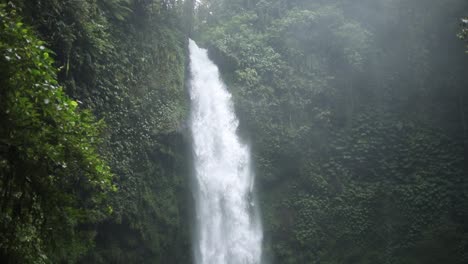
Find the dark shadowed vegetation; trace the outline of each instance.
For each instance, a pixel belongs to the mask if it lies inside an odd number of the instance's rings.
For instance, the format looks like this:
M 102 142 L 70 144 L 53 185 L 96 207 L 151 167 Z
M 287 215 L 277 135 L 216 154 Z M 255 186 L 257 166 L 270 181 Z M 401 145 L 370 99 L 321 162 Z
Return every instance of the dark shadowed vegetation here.
M 101 0 L 71 1 L 16 1 L 2 6 L 0 55 L 1 83 L 1 182 L 2 204 L 0 258 L 2 263 L 187 263 L 190 255 L 186 207 L 186 164 L 184 140 L 180 132 L 187 109 L 184 90 L 186 32 L 182 19 L 189 8 L 179 1 L 125 1 Z

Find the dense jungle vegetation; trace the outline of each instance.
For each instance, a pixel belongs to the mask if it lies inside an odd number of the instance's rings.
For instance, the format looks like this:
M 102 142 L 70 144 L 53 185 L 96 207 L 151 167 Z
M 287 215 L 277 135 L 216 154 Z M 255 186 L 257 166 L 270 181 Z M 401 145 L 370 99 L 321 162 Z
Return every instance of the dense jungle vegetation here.
M 251 144 L 264 230 L 264 263 L 299 264 L 406 263 L 468 263 L 468 20 L 468 2 L 464 0 L 354 0 L 201 0 L 196 4 L 194 0 L 0 0 L 0 263 L 192 263 L 191 230 L 193 203 L 190 190 L 191 156 L 187 125 L 189 106 L 186 89 L 188 56 L 187 41 L 189 36 L 209 50 L 234 98 L 241 125 L 239 133 Z
M 317 1 L 298 0 L 228 1 L 204 1 L 199 11 L 196 37 L 209 48 L 236 98 L 236 107 L 254 150 L 266 238 L 266 255 L 277 263 L 467 263 L 468 242 L 467 119 L 468 71 L 467 58 L 463 55 L 463 43 L 457 41 L 456 36 L 460 29 L 460 20 L 468 10 L 467 1 L 401 1 L 397 0 Z
M 186 212 L 188 204 L 185 141 L 181 131 L 187 110 L 184 83 L 185 77 L 187 20 L 183 13 L 191 14 L 190 7 L 180 1 L 72 0 L 24 1 L 4 2 L 1 6 L 0 68 L 1 84 L 0 172 L 1 176 L 0 263 L 189 263 L 190 242 Z

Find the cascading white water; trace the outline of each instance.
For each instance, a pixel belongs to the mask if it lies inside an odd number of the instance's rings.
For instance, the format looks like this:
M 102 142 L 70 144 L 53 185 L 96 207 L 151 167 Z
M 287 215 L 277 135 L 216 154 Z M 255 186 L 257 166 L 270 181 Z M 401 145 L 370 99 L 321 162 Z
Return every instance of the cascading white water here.
M 197 225 L 195 247 L 195 263 L 200 264 L 261 264 L 262 230 L 258 215 L 254 206 L 253 189 L 254 178 L 250 165 L 250 151 L 247 145 L 242 143 L 236 133 L 238 122 L 233 109 L 230 94 L 221 80 L 217 66 L 209 60 L 207 50 L 199 48 L 194 41 L 189 40 L 191 80 L 190 86 L 191 110 L 191 126 L 193 142 L 196 183 L 194 188 L 196 207 Z

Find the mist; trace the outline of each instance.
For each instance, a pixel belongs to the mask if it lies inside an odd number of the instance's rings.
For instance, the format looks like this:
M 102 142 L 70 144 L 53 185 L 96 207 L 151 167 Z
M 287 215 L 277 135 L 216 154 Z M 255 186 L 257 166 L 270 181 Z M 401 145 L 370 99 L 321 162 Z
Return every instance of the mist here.
M 264 251 L 270 263 L 463 263 L 467 261 L 465 232 L 467 215 L 467 133 L 466 106 L 468 73 L 465 43 L 459 37 L 468 8 L 467 1 L 203 1 L 196 11 L 198 22 L 194 32 L 194 39 L 208 48 L 235 98 L 235 107 L 241 122 L 240 133 L 251 141 L 264 223 Z
M 13 264 L 85 263 L 102 264 L 340 264 L 420 264 L 468 264 L 468 0 L 457 0 L 109 0 L 16 1 L 0 0 L 0 263 Z

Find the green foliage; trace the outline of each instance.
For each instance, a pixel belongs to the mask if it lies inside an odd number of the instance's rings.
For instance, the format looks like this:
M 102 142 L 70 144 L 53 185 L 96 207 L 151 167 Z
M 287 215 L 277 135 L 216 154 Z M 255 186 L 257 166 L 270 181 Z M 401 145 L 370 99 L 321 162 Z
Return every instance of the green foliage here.
M 55 0 L 38 2 L 18 1 L 24 16 L 52 46 L 58 65 L 62 70 L 59 74 L 59 82 L 63 84 L 68 94 L 80 101 L 106 122 L 107 126 L 100 151 L 105 155 L 114 174 L 118 192 L 111 195 L 108 200 L 112 208 L 112 215 L 89 229 L 96 233 L 94 241 L 95 246 L 80 262 L 87 263 L 186 263 L 190 255 L 186 210 L 187 204 L 185 195 L 188 191 L 185 179 L 187 172 L 186 144 L 181 132 L 181 125 L 187 113 L 184 82 L 185 76 L 185 51 L 186 39 L 182 17 L 184 10 L 182 1 L 168 1 L 92 0 L 78 1 L 70 0 L 62 1 Z
M 466 110 L 463 105 L 466 98 L 466 63 L 460 55 L 460 47 L 453 39 L 456 33 L 455 20 L 468 6 L 462 0 L 453 0 L 445 4 L 422 1 L 403 2 L 394 0 L 325 1 L 295 0 L 223 1 L 203 1 L 197 10 L 196 39 L 210 50 L 211 57 L 216 61 L 235 98 L 236 109 L 241 119 L 241 132 L 246 131 L 252 146 L 260 192 L 266 240 L 265 255 L 279 263 L 466 263 L 466 227 L 468 182 L 466 178 Z
M 461 0 L 433 1 L 366 0 L 348 1 L 291 0 L 206 0 L 199 3 L 194 27 L 196 40 L 210 48 L 210 55 L 218 64 L 234 95 L 242 126 L 240 130 L 250 137 L 258 178 L 266 238 L 265 255 L 280 263 L 467 263 L 468 182 L 466 178 L 466 63 L 453 39 L 457 28 L 448 18 L 462 17 L 468 6 Z M 189 213 L 187 143 L 182 134 L 187 108 L 185 91 L 186 34 L 190 31 L 194 1 L 158 0 L 73 0 L 27 1 L 15 1 L 16 8 L 2 6 L 0 38 L 0 188 L 2 217 L 0 221 L 0 262 L 12 263 L 188 263 L 190 259 Z M 459 36 L 466 40 L 466 25 Z
M 52 51 L 46 48 L 44 42 L 39 40 L 30 28 L 24 26 L 15 9 L 0 5 L 0 67 L 1 81 L 0 114 L 2 122 L 0 137 L 1 212 L 0 229 L 2 235 L 0 241 L 0 259 L 9 263 L 47 263 L 67 259 L 72 261 L 85 253 L 91 244 L 94 233 L 79 229 L 81 225 L 95 223 L 103 219 L 108 213 L 109 209 L 105 202 L 106 195 L 114 189 L 110 169 L 97 152 L 104 124 L 100 121 L 96 121 L 90 111 L 78 109 L 78 102 L 70 99 L 65 93 L 57 81 Z
M 185 179 L 187 173 L 186 143 L 179 131 L 187 110 L 184 91 L 186 39 L 184 30 L 189 30 L 190 15 L 192 4 L 179 1 L 88 0 L 82 1 L 15 1 L 14 14 L 4 14 L 15 22 L 6 21 L 4 25 L 20 22 L 17 13 L 24 17 L 24 23 L 32 25 L 53 51 L 33 36 L 32 30 L 20 24 L 12 36 L 2 33 L 2 87 L 9 87 L 2 91 L 2 148 L 2 176 L 23 167 L 14 181 L 7 177 L 0 187 L 5 198 L 5 208 L 9 210 L 2 222 L 1 259 L 11 263 L 186 263 L 190 256 L 185 195 L 188 191 Z M 21 150 L 15 164 L 11 164 L 13 143 Z M 93 114 L 106 121 L 95 121 L 90 111 L 78 111 L 78 105 L 92 110 Z M 99 156 L 106 156 L 108 167 Z M 115 176 L 111 185 L 110 169 Z M 3 77 L 4 73 L 12 75 L 10 79 Z M 30 176 L 31 171 L 37 171 L 37 176 Z M 66 96 L 60 85 L 66 92 L 73 100 Z M 13 43 L 14 37 L 18 38 L 18 43 Z M 55 68 L 59 68 L 57 77 Z

